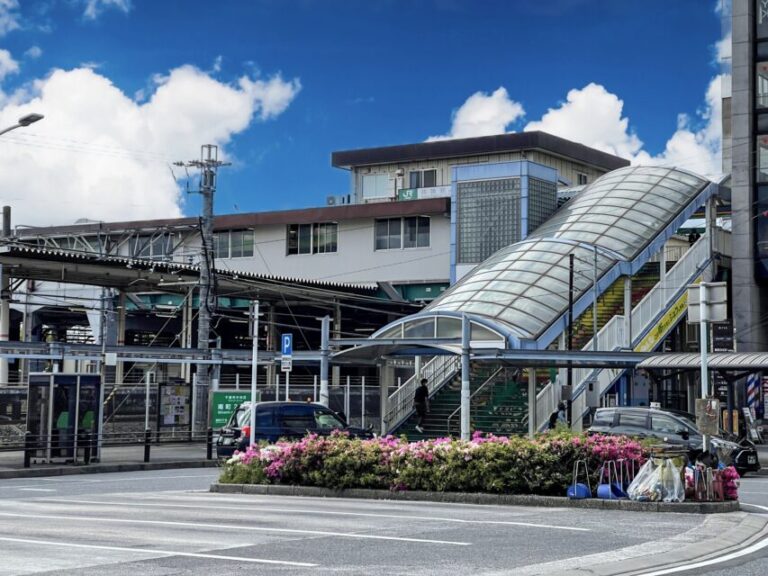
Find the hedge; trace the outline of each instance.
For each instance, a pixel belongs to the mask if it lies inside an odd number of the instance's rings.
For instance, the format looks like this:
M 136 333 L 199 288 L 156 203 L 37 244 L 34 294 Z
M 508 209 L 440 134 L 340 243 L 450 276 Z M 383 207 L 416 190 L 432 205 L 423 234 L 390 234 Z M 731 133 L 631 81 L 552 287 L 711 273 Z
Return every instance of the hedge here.
M 634 461 L 636 470 L 647 458 L 647 450 L 637 441 L 621 436 L 588 436 L 564 430 L 539 435 L 533 439 L 518 437 L 502 437 L 476 432 L 470 441 L 444 438 L 409 443 L 406 438 L 389 436 L 365 440 L 350 437 L 345 433 L 334 433 L 330 436 L 308 435 L 299 441 L 253 446 L 244 452 L 238 452 L 225 463 L 220 479 L 222 483 L 241 483 L 315 486 L 335 489 L 354 488 L 501 493 L 511 494 L 563 495 L 571 481 L 574 463 L 578 460 L 586 460 L 591 476 L 592 487 L 596 486 L 598 472 L 603 462 L 620 459 Z

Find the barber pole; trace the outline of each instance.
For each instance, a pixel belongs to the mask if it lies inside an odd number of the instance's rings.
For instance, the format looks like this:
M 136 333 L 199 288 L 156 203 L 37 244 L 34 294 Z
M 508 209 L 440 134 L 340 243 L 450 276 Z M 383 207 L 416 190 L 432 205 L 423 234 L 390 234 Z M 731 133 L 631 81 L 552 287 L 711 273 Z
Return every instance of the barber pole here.
M 755 412 L 759 398 L 759 393 L 760 379 L 758 374 L 750 374 L 747 379 L 746 390 L 746 394 L 747 406 L 755 418 Z

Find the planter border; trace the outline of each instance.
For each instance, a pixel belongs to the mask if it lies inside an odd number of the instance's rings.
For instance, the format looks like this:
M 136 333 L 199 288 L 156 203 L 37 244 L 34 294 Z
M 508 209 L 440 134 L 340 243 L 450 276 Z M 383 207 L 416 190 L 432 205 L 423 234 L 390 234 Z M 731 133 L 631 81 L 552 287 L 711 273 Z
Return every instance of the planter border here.
M 346 498 L 411 501 L 422 501 L 492 505 L 547 507 L 564 507 L 590 509 L 647 512 L 663 512 L 708 514 L 736 512 L 740 510 L 739 501 L 711 502 L 697 502 L 687 501 L 682 503 L 642 502 L 627 500 L 605 500 L 593 498 L 580 500 L 572 500 L 565 497 L 524 495 L 446 492 L 404 491 L 399 492 L 370 489 L 349 489 L 335 490 L 327 488 L 305 486 L 246 484 L 224 484 L 216 482 L 210 486 L 210 491 L 219 493 L 294 496 L 331 498 Z

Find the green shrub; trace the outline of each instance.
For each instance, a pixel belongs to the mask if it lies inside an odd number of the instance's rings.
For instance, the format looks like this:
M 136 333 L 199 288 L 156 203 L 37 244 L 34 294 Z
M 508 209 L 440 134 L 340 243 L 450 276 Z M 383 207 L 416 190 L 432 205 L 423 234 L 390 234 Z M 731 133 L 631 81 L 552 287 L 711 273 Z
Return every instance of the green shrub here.
M 587 436 L 562 430 L 537 436 L 534 440 L 520 437 L 498 437 L 477 432 L 469 442 L 448 438 L 410 443 L 404 438 L 386 437 L 369 440 L 353 439 L 341 432 L 323 438 L 312 434 L 296 442 L 280 442 L 272 446 L 256 446 L 236 455 L 225 464 L 220 481 L 224 483 L 265 483 L 316 486 L 334 489 L 367 488 L 402 490 L 481 492 L 507 494 L 563 495 L 572 478 L 575 461 L 585 460 L 591 473 L 591 483 L 595 487 L 600 466 L 607 460 L 627 459 L 641 464 L 647 452 L 637 441 L 622 437 Z

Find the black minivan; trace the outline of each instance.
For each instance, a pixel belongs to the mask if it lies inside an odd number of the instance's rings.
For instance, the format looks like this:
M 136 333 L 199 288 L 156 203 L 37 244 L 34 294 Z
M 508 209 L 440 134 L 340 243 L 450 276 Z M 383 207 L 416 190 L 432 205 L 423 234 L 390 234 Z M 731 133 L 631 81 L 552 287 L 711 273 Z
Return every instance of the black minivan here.
M 683 446 L 692 453 L 701 452 L 703 445 L 703 438 L 690 416 L 675 412 L 643 407 L 605 407 L 596 410 L 593 423 L 587 432 L 614 435 L 623 435 L 641 438 L 654 438 L 665 443 Z M 741 475 L 748 471 L 758 471 L 760 467 L 755 446 L 748 442 L 740 444 L 715 436 L 710 439 L 721 461 L 727 464 L 733 464 Z
M 367 438 L 372 436 L 370 430 L 354 427 L 349 427 L 339 414 L 320 404 L 305 402 L 281 402 L 260 402 L 255 404 L 256 414 L 255 441 L 275 442 L 279 439 L 298 439 L 309 433 L 327 435 L 336 430 L 348 431 L 352 436 Z M 251 424 L 251 402 L 244 402 L 238 406 L 228 422 L 219 432 L 216 448 L 218 458 L 226 458 L 231 456 L 235 450 L 247 445 L 248 439 L 243 437 L 243 429 Z

